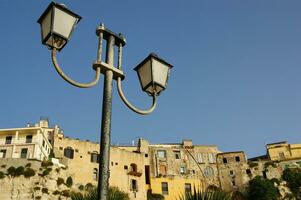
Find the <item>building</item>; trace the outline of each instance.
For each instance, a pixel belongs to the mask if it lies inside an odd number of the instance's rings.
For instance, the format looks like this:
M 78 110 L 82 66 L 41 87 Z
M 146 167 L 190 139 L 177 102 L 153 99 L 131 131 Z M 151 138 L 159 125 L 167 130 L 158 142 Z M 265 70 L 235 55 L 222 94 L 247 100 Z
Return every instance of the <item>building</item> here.
M 165 199 L 168 200 L 177 199 L 181 194 L 185 194 L 185 192 L 191 192 L 193 188 L 205 187 L 211 185 L 219 187 L 218 174 L 216 162 L 216 155 L 221 152 L 217 148 L 217 146 L 212 145 L 208 146 L 202 145 L 193 145 L 191 140 L 183 140 L 182 143 L 172 144 L 153 144 L 149 145 L 150 173 L 150 184 L 152 192 L 164 195 Z
M 41 120 L 40 122 L 34 125 L 28 124 L 27 127 L 22 128 L 0 129 L 0 158 L 16 158 L 33 159 L 42 160 L 46 158 L 50 155 L 52 147 L 51 141 L 48 137 L 49 133 L 54 131 L 54 129 L 48 127 L 48 120 Z
M 280 142 L 268 144 L 266 146 L 267 154 L 270 160 L 275 161 L 282 161 L 292 159 L 301 159 L 301 144 L 288 144 L 287 140 L 282 142 Z
M 146 175 L 150 173 L 147 172 L 149 165 L 149 161 L 145 154 L 137 151 L 137 147 L 133 148 L 119 147 L 112 146 L 110 150 L 110 171 L 109 186 L 116 186 L 120 189 L 128 193 L 129 193 L 131 199 L 146 199 L 147 192 L 146 183 L 149 182 Z M 55 158 L 59 159 L 61 163 L 68 167 L 68 171 L 72 176 L 75 183 L 84 185 L 88 183 L 97 184 L 99 174 L 98 170 L 99 160 L 99 152 L 100 146 L 98 143 L 65 137 L 62 133 L 54 134 L 54 145 L 53 150 Z

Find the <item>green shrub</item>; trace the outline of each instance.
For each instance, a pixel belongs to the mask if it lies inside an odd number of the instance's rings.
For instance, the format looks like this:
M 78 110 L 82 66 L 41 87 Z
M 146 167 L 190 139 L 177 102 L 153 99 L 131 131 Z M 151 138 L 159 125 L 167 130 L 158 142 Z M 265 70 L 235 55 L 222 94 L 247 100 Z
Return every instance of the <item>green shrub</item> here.
M 25 168 L 30 168 L 31 167 L 31 163 L 27 163 L 25 166 Z
M 39 186 L 37 186 L 33 188 L 36 192 L 37 191 L 41 189 Z
M 73 180 L 72 177 L 69 176 L 66 181 L 66 186 L 70 188 L 70 186 L 71 188 L 73 184 Z
M 79 193 L 71 193 L 70 196 L 72 200 L 96 200 L 97 198 L 97 188 L 93 186 L 92 185 L 92 189 L 89 192 L 84 195 L 83 195 Z M 109 196 L 108 200 L 130 200 L 130 199 L 128 194 L 120 190 L 116 187 L 110 187 L 109 190 Z
M 252 162 L 250 162 L 249 165 L 250 168 L 257 167 L 258 165 L 258 163 Z
M 57 180 L 57 184 L 58 186 L 64 183 L 64 179 L 59 177 Z
M 7 174 L 13 176 L 14 177 L 16 173 L 16 168 L 12 166 L 7 169 Z
M 41 166 L 44 167 L 54 166 L 53 165 L 53 163 L 49 160 L 45 160 L 41 162 Z
M 269 161 L 265 163 L 264 166 L 266 168 L 268 168 L 270 166 L 277 167 L 275 163 L 273 161 Z
M 81 185 L 77 188 L 82 191 L 83 190 L 86 188 L 82 185 Z
M 253 200 L 277 200 L 279 195 L 278 189 L 275 187 L 273 182 L 262 177 L 258 176 L 257 176 L 249 182 L 249 194 L 248 199 Z
M 47 168 L 43 171 L 42 176 L 46 176 L 49 175 L 49 174 L 52 170 L 52 168 Z
M 301 199 L 301 194 L 300 190 L 301 184 L 301 169 L 295 168 L 297 169 L 291 169 L 289 168 L 284 170 L 282 175 L 282 179 L 286 181 L 288 186 L 292 192 L 298 200 Z
M 153 194 L 151 190 L 148 190 L 147 193 L 147 200 L 164 200 L 164 196 L 160 194 L 154 193 Z
M 272 178 L 270 181 L 277 184 L 278 186 L 280 183 L 280 181 L 276 178 Z
M 60 173 L 60 168 L 56 168 L 55 171 L 58 173 Z
M 70 197 L 70 191 L 68 190 L 63 190 L 61 193 L 61 195 L 66 197 Z
M 48 189 L 46 188 L 42 188 L 42 193 L 48 194 Z
M 21 166 L 17 168 L 15 172 L 15 176 L 20 176 L 24 174 L 24 168 L 25 167 Z
M 26 168 L 24 171 L 24 177 L 29 178 L 30 177 L 35 176 L 35 171 L 31 168 Z
M 0 179 L 6 178 L 5 177 L 5 176 L 4 172 L 0 171 Z
M 180 196 L 180 200 L 217 200 L 232 200 L 232 198 L 231 194 L 223 191 L 219 189 L 203 189 L 205 190 L 200 189 L 196 190 L 198 189 L 194 188 L 194 191 L 190 193 L 186 193 L 185 195 Z
M 87 183 L 85 186 L 86 191 L 87 190 L 90 190 L 94 188 L 93 184 L 91 183 Z
M 59 195 L 60 193 L 60 191 L 56 190 L 51 194 L 55 195 Z

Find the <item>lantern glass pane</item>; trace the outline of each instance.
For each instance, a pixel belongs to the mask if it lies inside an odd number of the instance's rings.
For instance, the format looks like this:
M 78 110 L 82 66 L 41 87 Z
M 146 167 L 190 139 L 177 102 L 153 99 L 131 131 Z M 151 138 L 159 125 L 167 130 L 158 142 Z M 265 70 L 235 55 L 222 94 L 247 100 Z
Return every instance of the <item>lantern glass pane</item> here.
M 166 86 L 167 79 L 170 67 L 166 65 L 159 61 L 155 59 L 153 59 L 152 67 L 153 73 L 153 81 L 158 84 L 164 87 Z
M 52 12 L 51 8 L 44 18 L 41 23 L 42 35 L 42 40 L 44 40 L 46 36 L 50 33 L 51 29 L 51 12 L 52 14 L 51 10 Z
M 54 14 L 54 18 L 53 31 L 58 34 L 62 36 L 66 39 L 68 40 L 73 29 L 73 27 L 77 21 L 78 19 L 70 14 L 65 12 L 58 8 L 55 8 Z
M 145 64 L 138 69 L 138 73 L 140 78 L 142 88 L 146 88 L 144 87 L 151 82 L 152 82 L 151 67 L 151 63 L 149 59 Z

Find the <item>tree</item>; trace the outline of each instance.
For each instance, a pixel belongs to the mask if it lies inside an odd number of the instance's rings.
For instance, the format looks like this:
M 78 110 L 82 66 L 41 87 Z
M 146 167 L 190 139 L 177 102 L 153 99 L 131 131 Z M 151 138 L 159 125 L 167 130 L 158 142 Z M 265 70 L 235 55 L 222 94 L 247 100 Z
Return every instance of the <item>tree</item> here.
M 275 187 L 273 182 L 269 180 L 259 176 L 257 176 L 249 182 L 249 192 L 248 199 L 251 200 L 277 200 L 278 196 L 279 198 L 279 193 L 277 188 Z
M 301 196 L 300 189 L 299 189 L 301 186 L 301 170 L 297 168 L 295 169 L 285 169 L 282 176 L 282 179 L 286 181 L 288 185 L 288 186 L 296 198 L 297 200 L 301 200 Z

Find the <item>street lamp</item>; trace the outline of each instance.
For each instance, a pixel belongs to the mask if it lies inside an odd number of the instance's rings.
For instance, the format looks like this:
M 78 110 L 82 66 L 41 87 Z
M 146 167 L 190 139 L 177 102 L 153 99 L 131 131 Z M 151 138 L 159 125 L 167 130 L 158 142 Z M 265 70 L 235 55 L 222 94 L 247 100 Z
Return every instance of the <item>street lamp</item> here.
M 103 23 L 97 27 L 96 34 L 98 37 L 98 45 L 97 58 L 92 67 L 96 71 L 94 80 L 88 83 L 80 83 L 75 81 L 66 75 L 60 67 L 57 61 L 56 52 L 62 50 L 67 43 L 77 23 L 80 21 L 81 17 L 68 9 L 65 5 L 59 4 L 52 2 L 47 8 L 41 16 L 38 21 L 41 27 L 41 33 L 42 43 L 52 50 L 52 61 L 55 68 L 59 75 L 67 82 L 77 87 L 84 88 L 88 88 L 94 86 L 99 82 L 100 74 L 104 74 L 104 87 L 103 94 L 102 117 L 101 129 L 99 170 L 100 174 L 98 177 L 98 200 L 108 200 L 109 165 L 110 147 L 111 118 L 112 106 L 112 89 L 113 79 L 117 81 L 117 87 L 119 95 L 124 103 L 132 110 L 143 115 L 150 114 L 156 106 L 157 96 L 166 88 L 171 65 L 155 54 L 151 54 L 139 64 L 136 68 L 142 89 L 144 91 L 153 98 L 152 106 L 147 110 L 142 110 L 137 108 L 128 101 L 123 92 L 122 87 L 122 81 L 125 77 L 121 67 L 122 65 L 122 51 L 123 47 L 126 43 L 125 39 L 121 34 L 117 34 L 104 27 Z M 103 40 L 106 40 L 106 58 L 104 63 L 102 60 L 102 50 Z M 117 67 L 114 66 L 114 48 L 116 45 L 118 49 L 118 60 Z

